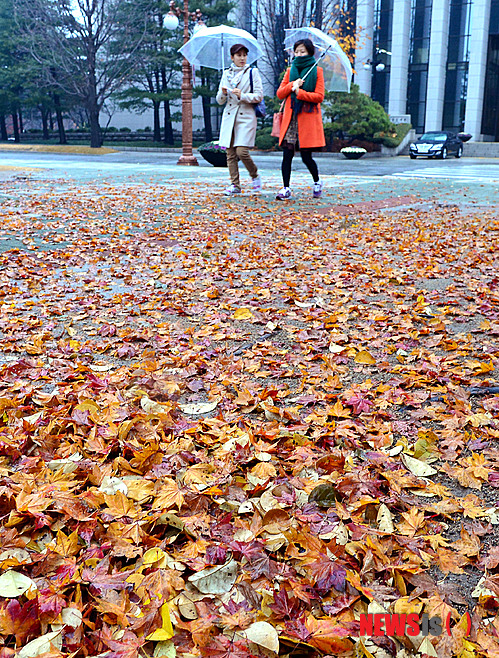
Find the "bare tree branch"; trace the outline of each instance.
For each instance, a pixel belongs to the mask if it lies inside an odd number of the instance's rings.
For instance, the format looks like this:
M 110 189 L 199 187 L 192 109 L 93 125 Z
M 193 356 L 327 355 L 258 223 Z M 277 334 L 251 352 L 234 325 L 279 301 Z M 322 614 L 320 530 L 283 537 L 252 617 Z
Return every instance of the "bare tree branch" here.
M 132 74 L 137 64 L 135 54 L 140 45 L 146 29 L 147 13 L 136 11 L 133 0 L 76 0 L 75 5 L 69 0 L 14 0 L 16 12 L 19 18 L 18 24 L 23 31 L 31 54 L 38 63 L 42 65 L 51 84 L 58 86 L 67 94 L 75 97 L 86 107 L 90 122 L 92 146 L 101 146 L 99 115 L 105 102 Z M 134 39 L 127 42 L 127 33 L 133 34 Z M 119 43 L 127 43 L 126 49 L 117 47 Z

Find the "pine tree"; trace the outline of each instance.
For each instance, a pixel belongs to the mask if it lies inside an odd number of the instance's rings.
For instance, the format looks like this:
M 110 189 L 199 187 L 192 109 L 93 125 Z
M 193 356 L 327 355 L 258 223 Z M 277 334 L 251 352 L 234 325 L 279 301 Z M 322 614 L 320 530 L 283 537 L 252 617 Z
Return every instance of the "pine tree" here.
M 195 96 L 201 97 L 202 101 L 203 114 L 205 137 L 205 141 L 212 141 L 213 137 L 212 118 L 212 109 L 216 104 L 215 99 L 221 74 L 218 70 L 202 67 L 196 75 L 200 78 L 201 84 L 195 86 L 194 91 Z M 231 25 L 227 17 L 237 4 L 232 0 L 205 0 L 196 4 L 196 8 L 199 8 L 205 22 L 209 26 L 214 26 L 222 24 Z
M 180 30 L 173 34 L 162 26 L 166 10 L 163 0 L 137 0 L 134 7 L 136 13 L 147 17 L 147 28 L 135 55 L 137 66 L 129 85 L 114 96 L 121 108 L 142 111 L 151 106 L 153 110 L 153 140 L 159 142 L 161 138 L 161 105 L 163 105 L 163 139 L 166 144 L 173 144 L 173 132 L 172 121 L 180 116 L 172 114 L 170 103 L 180 97 L 180 75 L 182 58 L 177 51 L 182 44 Z M 126 49 L 126 43 L 117 42 L 120 49 Z M 140 31 L 140 23 L 135 23 Z

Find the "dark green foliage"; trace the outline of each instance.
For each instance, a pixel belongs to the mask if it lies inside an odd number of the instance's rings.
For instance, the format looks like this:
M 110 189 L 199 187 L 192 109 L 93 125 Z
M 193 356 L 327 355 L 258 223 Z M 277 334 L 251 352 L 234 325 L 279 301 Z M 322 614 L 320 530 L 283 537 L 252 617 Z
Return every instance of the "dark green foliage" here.
M 30 78 L 29 68 L 26 63 L 26 57 L 22 49 L 22 44 L 15 23 L 10 0 L 0 0 L 0 114 L 4 119 L 6 115 L 13 115 L 16 142 L 19 140 L 19 134 L 18 113 L 21 109 L 23 97 L 25 96 L 25 86 Z M 6 135 L 2 134 L 1 138 L 6 140 Z
M 176 119 L 171 110 L 171 102 L 180 98 L 181 72 L 182 59 L 177 50 L 182 44 L 182 25 L 175 32 L 163 28 L 163 21 L 168 8 L 162 0 L 137 0 L 133 10 L 147 19 L 145 31 L 142 25 L 136 23 L 136 33 L 131 42 L 141 39 L 136 55 L 137 67 L 127 86 L 114 95 L 121 109 L 143 112 L 148 108 L 153 108 L 153 137 L 155 141 L 161 141 L 161 123 L 163 123 L 163 141 L 167 144 L 173 144 L 173 134 L 172 121 Z M 127 44 L 123 42 L 119 47 L 126 48 Z
M 213 138 L 213 133 L 211 117 L 212 113 L 212 108 L 218 106 L 215 99 L 221 75 L 221 71 L 205 67 L 201 67 L 196 73 L 196 82 L 198 82 L 194 88 L 194 95 L 202 98 L 204 124 L 205 128 L 205 139 L 210 142 Z M 222 24 L 229 25 L 234 23 L 227 18 L 229 14 L 235 7 L 237 3 L 233 0 L 206 0 L 196 3 L 196 7 L 201 11 L 204 20 L 207 26 L 214 26 Z M 230 60 L 225 65 L 230 66 Z
M 93 0 L 89 2 L 80 2 L 80 12 L 74 10 L 76 5 L 66 0 L 14 0 L 17 33 L 22 36 L 24 49 L 38 65 L 48 85 L 59 90 L 57 96 L 61 93 L 72 98 L 74 103 L 84 107 L 90 128 L 92 147 L 100 147 L 102 139 L 99 118 L 105 101 L 130 78 L 137 66 L 136 52 L 146 30 L 148 16 L 139 10 L 137 0 Z
M 272 129 L 271 126 L 266 126 L 266 127 L 258 129 L 256 134 L 255 147 L 261 150 L 270 150 L 276 147 L 278 143 L 278 139 L 270 135 Z
M 331 139 L 340 138 L 360 139 L 374 141 L 376 133 L 394 134 L 395 129 L 383 107 L 378 103 L 359 91 L 358 85 L 352 85 L 351 93 L 330 92 L 326 94 L 326 98 L 322 106 L 323 114 L 330 121 L 325 124 L 326 135 Z
M 394 127 L 394 132 L 386 133 L 382 132 L 374 134 L 374 142 L 380 143 L 389 148 L 395 148 L 400 145 L 400 144 L 412 127 L 412 125 L 404 123 L 405 124 L 396 124 Z

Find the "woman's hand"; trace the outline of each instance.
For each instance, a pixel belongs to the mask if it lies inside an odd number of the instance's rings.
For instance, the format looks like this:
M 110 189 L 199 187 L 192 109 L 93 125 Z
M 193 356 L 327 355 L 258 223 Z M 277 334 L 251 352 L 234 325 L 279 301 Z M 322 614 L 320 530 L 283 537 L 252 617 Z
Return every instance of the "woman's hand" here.
M 241 98 L 241 89 L 237 88 L 233 88 L 235 89 L 232 89 L 232 93 L 239 99 Z
M 228 93 L 228 89 L 226 87 L 222 87 L 221 90 L 224 95 L 227 95 Z
M 294 81 L 293 82 L 292 90 L 294 93 L 297 89 L 302 87 L 304 83 L 304 80 L 300 78 L 299 78 Z

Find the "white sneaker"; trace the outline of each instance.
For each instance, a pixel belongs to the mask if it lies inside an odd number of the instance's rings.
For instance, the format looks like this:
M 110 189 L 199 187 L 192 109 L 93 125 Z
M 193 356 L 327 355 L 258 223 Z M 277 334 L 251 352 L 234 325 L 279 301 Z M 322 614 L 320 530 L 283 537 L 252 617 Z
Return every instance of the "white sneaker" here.
M 261 177 L 258 175 L 257 177 L 252 179 L 252 185 L 253 191 L 258 192 L 262 191 L 262 184 Z
M 227 196 L 231 196 L 241 194 L 241 189 L 232 184 L 229 187 L 224 190 L 224 195 Z
M 277 193 L 276 198 L 278 200 L 286 200 L 291 198 L 291 191 L 289 187 L 284 187 Z
M 313 197 L 316 198 L 320 198 L 322 194 L 323 187 L 323 183 L 319 180 L 319 181 L 314 183 L 313 190 Z

